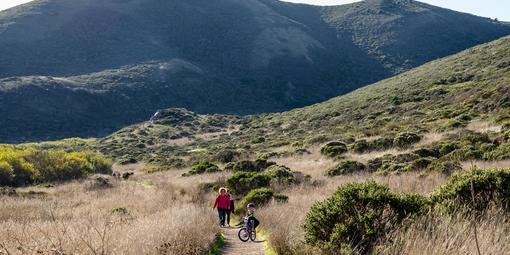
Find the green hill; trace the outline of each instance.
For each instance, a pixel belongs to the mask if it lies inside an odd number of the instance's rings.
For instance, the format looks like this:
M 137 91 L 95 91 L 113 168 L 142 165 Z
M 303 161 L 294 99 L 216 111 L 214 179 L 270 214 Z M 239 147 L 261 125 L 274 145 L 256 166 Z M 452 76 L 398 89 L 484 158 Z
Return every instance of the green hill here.
M 170 124 L 146 123 L 129 127 L 99 141 L 98 146 L 102 152 L 109 153 L 116 157 L 134 157 L 140 160 L 151 160 L 175 156 L 179 157 L 196 156 L 200 158 L 216 156 L 218 152 L 233 150 L 240 153 L 251 154 L 261 153 L 276 147 L 290 145 L 298 149 L 334 140 L 340 140 L 349 143 L 364 137 L 393 137 L 403 132 L 422 134 L 429 132 L 436 132 L 440 133 L 465 127 L 473 120 L 482 119 L 502 126 L 503 128 L 494 145 L 503 150 L 507 146 L 505 133 L 510 123 L 510 36 L 470 49 L 458 54 L 429 63 L 407 72 L 322 103 L 282 113 L 238 117 L 213 115 L 203 116 L 197 121 L 182 125 L 177 122 Z M 185 143 L 171 142 L 183 137 L 189 138 Z M 503 151 L 499 158 L 510 157 Z
M 414 1 L 392 0 L 369 0 L 349 5 L 326 7 L 293 4 L 272 0 L 223 0 L 205 1 L 119 0 L 91 1 L 36 0 L 30 3 L 0 12 L 0 89 L 0 112 L 2 119 L 0 141 L 11 142 L 53 139 L 74 136 L 100 136 L 145 119 L 157 110 L 172 107 L 182 107 L 201 113 L 246 114 L 282 111 L 313 104 L 391 76 L 424 63 L 509 34 L 510 26 L 488 19 L 443 9 Z

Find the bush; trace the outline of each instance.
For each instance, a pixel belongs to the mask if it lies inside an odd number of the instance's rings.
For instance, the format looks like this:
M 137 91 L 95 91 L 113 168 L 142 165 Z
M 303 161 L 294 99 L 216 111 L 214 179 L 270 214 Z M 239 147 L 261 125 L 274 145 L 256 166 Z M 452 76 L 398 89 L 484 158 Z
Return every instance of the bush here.
M 111 174 L 112 161 L 100 155 L 89 152 L 67 152 L 60 150 L 56 151 L 50 150 L 22 149 L 12 146 L 0 146 L 0 185 L 20 186 L 31 184 L 58 181 L 63 181 L 81 178 L 94 173 Z
M 336 141 L 334 142 L 330 142 L 321 147 L 321 153 L 329 157 L 334 157 L 338 156 L 347 152 L 347 146 L 346 144 L 341 142 Z
M 446 174 L 450 174 L 454 172 L 462 169 L 462 168 L 461 164 L 457 161 L 447 160 L 435 160 L 428 166 L 428 170 L 442 173 Z
M 273 191 L 267 188 L 259 188 L 257 189 L 251 190 L 240 202 L 235 210 L 236 214 L 244 212 L 246 208 L 249 203 L 254 203 L 256 207 L 259 207 L 265 205 L 271 201 L 273 197 L 274 193 Z
M 262 173 L 246 172 L 237 172 L 232 175 L 227 181 L 228 186 L 232 192 L 232 193 L 236 194 L 241 195 L 247 194 L 250 190 L 263 187 L 268 187 L 271 181 L 271 177 L 267 175 Z
M 380 151 L 389 149 L 393 147 L 393 138 L 381 138 L 371 141 L 367 141 L 363 139 L 355 142 L 350 146 L 350 148 L 353 152 L 358 153 L 365 153 L 373 151 Z
M 409 132 L 402 132 L 404 133 L 400 133 L 394 138 L 393 143 L 396 147 L 403 149 L 408 148 L 414 144 L 419 142 L 420 141 L 422 137 L 419 135 L 415 133 Z
M 438 158 L 440 157 L 440 153 L 438 149 L 434 148 L 419 148 L 421 149 L 414 150 L 413 153 L 421 157 L 431 157 Z
M 289 198 L 288 197 L 288 196 L 281 194 L 277 193 L 279 194 L 274 194 L 273 199 L 274 197 L 274 200 L 278 203 L 287 203 Z
M 187 176 L 201 174 L 208 173 L 212 173 L 221 171 L 221 169 L 216 165 L 208 161 L 203 161 L 198 164 L 194 165 L 190 171 L 186 174 L 184 175 Z
M 232 168 L 235 172 L 259 172 L 263 171 L 270 166 L 277 164 L 274 162 L 263 159 L 258 159 L 254 161 L 246 160 L 235 162 Z
M 271 177 L 272 181 L 277 183 L 280 184 L 291 184 L 295 182 L 296 180 L 294 176 L 294 174 L 288 167 L 284 166 L 277 165 L 273 165 L 269 167 L 263 172 L 267 175 Z
M 214 155 L 214 160 L 215 160 L 222 163 L 228 163 L 232 162 L 237 159 L 240 155 L 240 154 L 238 151 L 225 149 L 220 151 Z
M 331 177 L 336 176 L 349 174 L 357 172 L 363 171 L 366 169 L 365 165 L 359 162 L 355 161 L 349 161 L 345 160 L 338 163 L 334 166 L 327 170 L 326 175 Z
M 368 254 L 372 251 L 374 244 L 383 237 L 393 228 L 408 216 L 422 211 L 427 202 L 425 198 L 417 195 L 398 195 L 391 192 L 387 187 L 379 185 L 373 182 L 365 183 L 351 183 L 341 187 L 327 200 L 315 204 L 307 214 L 304 226 L 305 232 L 305 239 L 308 244 L 318 247 L 333 254 L 353 253 Z
M 510 144 L 506 143 L 507 144 L 502 144 L 494 149 L 494 150 L 486 152 L 484 155 L 484 158 L 490 160 L 503 160 L 510 159 Z
M 494 204 L 502 207 L 506 210 L 510 210 L 510 169 L 488 170 L 476 170 L 466 172 L 459 172 L 451 176 L 447 183 L 432 193 L 430 199 L 435 205 L 446 209 L 453 210 L 461 207 L 465 207 L 479 211 L 487 209 Z M 473 184 L 475 199 L 475 205 L 472 201 L 472 184 Z
M 409 171 L 415 171 L 419 170 L 428 169 L 426 168 L 436 160 L 437 159 L 430 157 L 426 157 L 424 158 L 420 158 L 413 161 L 408 165 L 406 170 Z

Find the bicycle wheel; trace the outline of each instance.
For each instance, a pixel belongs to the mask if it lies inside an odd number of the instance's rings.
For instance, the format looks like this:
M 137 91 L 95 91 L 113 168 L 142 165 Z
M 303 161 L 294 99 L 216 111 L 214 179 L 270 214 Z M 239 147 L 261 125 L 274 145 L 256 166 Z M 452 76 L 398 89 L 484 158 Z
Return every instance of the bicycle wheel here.
M 241 228 L 238 233 L 238 236 L 241 241 L 246 242 L 250 239 L 250 235 L 247 230 L 246 228 Z
M 256 239 L 256 230 L 252 230 L 249 237 L 251 241 L 255 241 Z

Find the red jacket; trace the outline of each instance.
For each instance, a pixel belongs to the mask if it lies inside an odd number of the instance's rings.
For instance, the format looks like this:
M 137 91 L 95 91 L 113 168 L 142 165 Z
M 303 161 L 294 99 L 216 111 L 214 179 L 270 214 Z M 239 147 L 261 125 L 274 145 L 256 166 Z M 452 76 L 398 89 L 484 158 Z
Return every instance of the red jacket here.
M 216 199 L 215 201 L 214 208 L 229 209 L 230 205 L 230 199 L 228 195 L 219 195 Z

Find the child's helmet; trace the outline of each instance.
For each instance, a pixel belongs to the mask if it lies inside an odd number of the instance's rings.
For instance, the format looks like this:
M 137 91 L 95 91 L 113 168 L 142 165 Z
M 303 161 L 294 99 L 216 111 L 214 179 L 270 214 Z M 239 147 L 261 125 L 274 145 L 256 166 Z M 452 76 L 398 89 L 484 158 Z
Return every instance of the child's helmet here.
M 255 204 L 253 203 L 249 203 L 247 206 L 247 208 L 254 208 L 255 206 Z

